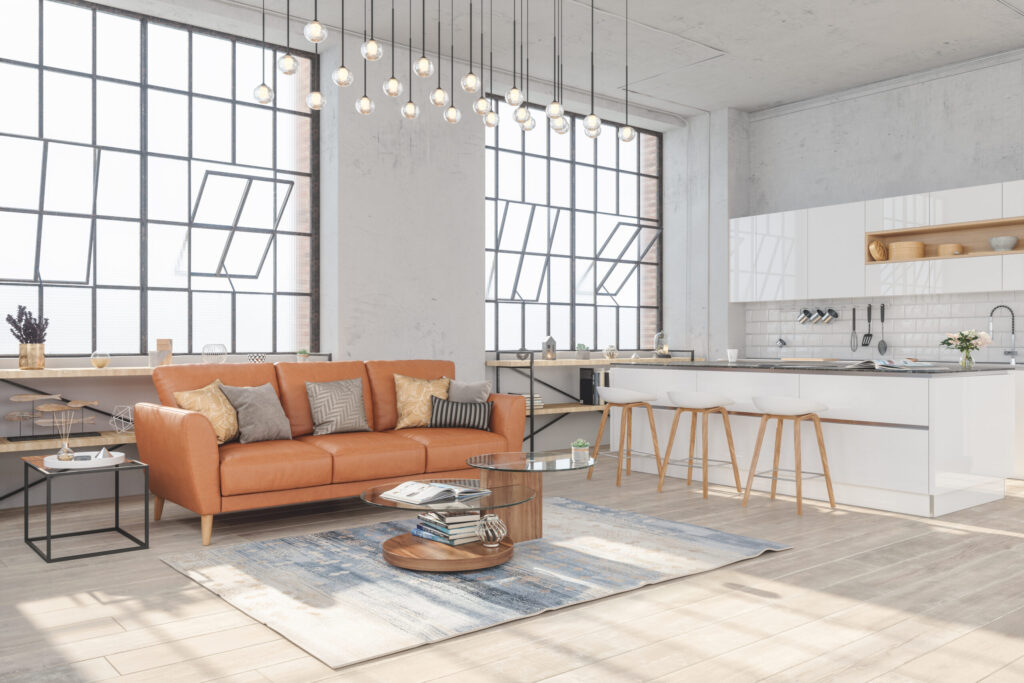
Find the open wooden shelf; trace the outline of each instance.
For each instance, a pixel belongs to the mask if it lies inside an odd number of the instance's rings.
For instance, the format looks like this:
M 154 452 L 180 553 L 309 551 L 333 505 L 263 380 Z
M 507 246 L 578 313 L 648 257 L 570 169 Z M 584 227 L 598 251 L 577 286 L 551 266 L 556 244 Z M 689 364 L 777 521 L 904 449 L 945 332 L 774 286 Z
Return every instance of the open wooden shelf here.
M 547 415 L 573 413 L 598 412 L 603 411 L 604 405 L 588 405 L 576 403 L 560 403 L 556 404 L 545 404 L 543 407 L 535 409 L 534 415 Z
M 100 436 L 84 437 L 72 437 L 69 441 L 69 445 L 72 449 L 93 447 L 97 447 L 135 443 L 136 439 L 134 432 L 100 432 Z M 45 451 L 59 449 L 62 445 L 62 441 L 58 438 L 37 439 L 21 441 L 11 441 L 6 438 L 0 438 L 0 453 Z
M 552 360 L 534 359 L 534 367 L 605 367 L 615 364 L 652 364 L 675 363 L 691 363 L 690 359 L 681 357 L 665 358 L 641 358 L 637 359 L 625 358 L 606 359 L 602 357 L 588 360 L 581 360 L 573 358 L 567 358 Z M 491 367 L 522 368 L 530 366 L 530 360 L 508 359 L 500 360 L 486 360 L 486 366 Z M 695 360 L 704 360 L 700 357 Z
M 1024 254 L 1024 216 L 985 220 L 871 232 L 865 233 L 865 264 L 896 263 L 916 261 L 952 259 L 1013 254 Z M 874 240 L 882 241 L 888 249 L 891 242 L 906 241 L 918 241 L 924 244 L 924 257 L 911 259 L 889 259 L 885 261 L 876 261 L 872 259 L 867 246 Z M 999 236 L 1014 236 L 1018 238 L 1018 243 L 1015 249 L 1007 251 L 992 251 L 988 239 Z M 964 254 L 941 256 L 937 254 L 938 245 L 946 243 L 959 243 L 964 247 Z
M 0 368 L 0 379 L 10 380 L 29 379 L 93 378 L 132 376 L 151 376 L 154 368 L 148 367 L 109 367 L 100 369 L 89 367 L 80 367 L 48 368 L 40 370 L 21 370 L 14 368 Z

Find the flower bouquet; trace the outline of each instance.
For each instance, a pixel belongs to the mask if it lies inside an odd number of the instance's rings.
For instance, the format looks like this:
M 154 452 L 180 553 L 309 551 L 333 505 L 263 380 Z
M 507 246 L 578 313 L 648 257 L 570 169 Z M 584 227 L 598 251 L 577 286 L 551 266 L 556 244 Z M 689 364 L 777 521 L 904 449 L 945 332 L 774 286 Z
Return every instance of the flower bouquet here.
M 975 362 L 972 355 L 973 351 L 981 349 L 991 344 L 992 340 L 991 336 L 986 332 L 974 330 L 964 330 L 953 333 L 947 333 L 946 337 L 939 342 L 941 346 L 956 349 L 961 352 L 960 366 L 966 368 L 972 368 Z

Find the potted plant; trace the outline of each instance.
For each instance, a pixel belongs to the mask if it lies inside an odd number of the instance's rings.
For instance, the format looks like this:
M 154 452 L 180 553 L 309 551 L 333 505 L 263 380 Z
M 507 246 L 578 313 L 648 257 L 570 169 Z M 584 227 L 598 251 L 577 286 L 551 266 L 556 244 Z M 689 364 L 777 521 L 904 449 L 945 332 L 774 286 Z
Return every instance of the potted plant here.
M 310 354 L 308 350 L 303 348 L 298 350 L 296 356 L 297 354 L 297 362 L 306 362 L 309 360 Z
M 590 456 L 590 450 L 591 444 L 587 441 L 583 439 L 577 439 L 570 444 L 571 450 L 571 457 L 574 462 L 586 462 Z
M 10 327 L 12 335 L 19 341 L 19 369 L 25 370 L 34 369 L 45 369 L 44 343 L 49 322 L 48 318 L 37 318 L 24 306 L 18 306 L 16 315 L 7 314 L 6 320 Z
M 576 346 L 576 359 L 581 360 L 590 360 L 590 351 L 587 345 L 579 342 Z
M 986 332 L 979 332 L 975 330 L 966 330 L 953 333 L 947 333 L 946 337 L 940 341 L 940 345 L 950 348 L 956 349 L 961 352 L 960 366 L 966 369 L 973 368 L 975 363 L 973 356 L 973 351 L 984 348 L 992 343 L 992 337 Z

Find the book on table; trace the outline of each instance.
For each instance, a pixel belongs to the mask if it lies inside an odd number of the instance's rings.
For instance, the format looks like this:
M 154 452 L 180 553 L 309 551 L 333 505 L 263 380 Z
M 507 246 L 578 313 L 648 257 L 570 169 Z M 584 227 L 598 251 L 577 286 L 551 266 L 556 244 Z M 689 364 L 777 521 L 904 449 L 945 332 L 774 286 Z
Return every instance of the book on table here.
M 382 498 L 398 502 L 411 504 L 424 505 L 444 503 L 475 499 L 489 494 L 491 491 L 487 489 L 462 486 L 452 484 L 432 482 L 407 481 L 388 491 L 380 494 Z
M 441 512 L 426 512 L 418 515 L 418 524 L 412 533 L 417 536 L 449 545 L 460 545 L 477 541 L 477 524 L 480 518 L 480 513 L 471 513 L 458 511 L 450 513 Z
M 479 540 L 475 535 L 456 538 L 448 538 L 431 530 L 422 528 L 422 525 L 419 525 L 411 531 L 411 535 L 451 546 L 457 546 L 474 542 Z

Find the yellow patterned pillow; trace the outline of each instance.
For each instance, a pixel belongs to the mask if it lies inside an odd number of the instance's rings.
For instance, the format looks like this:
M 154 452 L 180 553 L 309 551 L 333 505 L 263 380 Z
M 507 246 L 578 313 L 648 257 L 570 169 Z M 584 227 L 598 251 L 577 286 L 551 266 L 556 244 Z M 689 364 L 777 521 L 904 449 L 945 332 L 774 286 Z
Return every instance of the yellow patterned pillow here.
M 397 423 L 395 429 L 429 426 L 432 412 L 431 396 L 447 400 L 450 382 L 448 378 L 429 380 L 410 377 L 394 374 L 395 379 L 397 414 Z
M 211 423 L 216 434 L 218 445 L 238 438 L 239 433 L 236 410 L 220 389 L 221 381 L 216 380 L 209 385 L 200 389 L 174 393 L 175 400 L 181 408 L 203 414 Z

